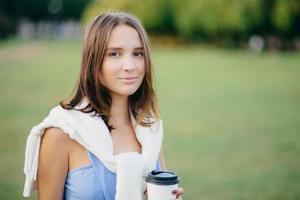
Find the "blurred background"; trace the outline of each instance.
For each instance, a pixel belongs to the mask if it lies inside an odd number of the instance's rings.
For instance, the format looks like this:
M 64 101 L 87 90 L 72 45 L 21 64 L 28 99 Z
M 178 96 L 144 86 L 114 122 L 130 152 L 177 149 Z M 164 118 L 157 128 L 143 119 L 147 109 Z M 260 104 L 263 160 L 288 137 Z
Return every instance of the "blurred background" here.
M 7 200 L 23 199 L 22 195 L 24 179 L 23 169 L 24 153 L 27 135 L 32 127 L 41 121 L 58 102 L 70 95 L 76 82 L 79 70 L 84 27 L 95 16 L 106 10 L 127 10 L 140 18 L 149 34 L 152 42 L 152 52 L 155 70 L 155 83 L 164 124 L 164 150 L 168 168 L 177 172 L 181 178 L 181 184 L 185 191 L 183 199 L 187 200 L 250 199 L 300 199 L 300 32 L 300 0 L 191 0 L 187 1 L 173 0 L 150 0 L 146 1 L 126 0 L 1 0 L 0 5 L 0 177 L 0 199 Z M 38 199 L 35 194 L 31 199 Z

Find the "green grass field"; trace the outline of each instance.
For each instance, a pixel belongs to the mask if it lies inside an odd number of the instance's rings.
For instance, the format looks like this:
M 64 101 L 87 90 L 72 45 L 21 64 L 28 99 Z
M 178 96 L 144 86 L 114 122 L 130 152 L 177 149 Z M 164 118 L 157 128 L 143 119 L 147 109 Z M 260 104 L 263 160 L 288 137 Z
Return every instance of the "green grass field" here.
M 257 55 L 241 50 L 220 50 L 195 46 L 191 47 L 153 47 L 153 58 L 155 65 L 157 91 L 165 130 L 164 147 L 168 168 L 177 172 L 181 178 L 181 185 L 185 188 L 184 200 L 222 200 L 257 199 L 261 200 L 272 199 L 300 199 L 300 53 L 267 54 Z M 24 151 L 27 135 L 32 126 L 40 122 L 57 103 L 71 93 L 78 74 L 81 48 L 81 41 L 43 41 L 27 42 L 15 40 L 0 43 L 0 90 L 1 94 L 0 115 L 0 199 L 7 200 L 23 199 L 22 194 L 24 178 L 23 171 Z

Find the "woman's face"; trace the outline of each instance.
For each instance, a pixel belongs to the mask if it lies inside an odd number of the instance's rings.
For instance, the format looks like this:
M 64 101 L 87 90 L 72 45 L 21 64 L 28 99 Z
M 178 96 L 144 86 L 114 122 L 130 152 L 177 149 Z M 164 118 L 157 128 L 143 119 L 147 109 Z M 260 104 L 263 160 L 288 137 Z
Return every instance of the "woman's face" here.
M 145 66 L 144 51 L 143 46 L 138 33 L 135 29 L 127 25 L 124 24 L 115 26 L 111 33 L 107 46 L 100 75 L 100 79 L 102 84 L 109 90 L 111 95 L 118 96 L 127 96 L 131 95 L 137 91 L 143 80 L 145 73 Z

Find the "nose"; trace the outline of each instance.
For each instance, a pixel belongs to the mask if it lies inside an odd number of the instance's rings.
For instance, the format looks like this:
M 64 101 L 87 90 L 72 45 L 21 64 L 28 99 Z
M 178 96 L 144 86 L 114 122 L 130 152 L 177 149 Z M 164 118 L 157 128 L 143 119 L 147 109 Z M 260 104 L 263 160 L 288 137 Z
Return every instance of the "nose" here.
M 135 70 L 136 66 L 136 65 L 133 58 L 130 56 L 126 56 L 128 57 L 124 58 L 123 65 L 123 69 L 126 71 L 131 72 Z

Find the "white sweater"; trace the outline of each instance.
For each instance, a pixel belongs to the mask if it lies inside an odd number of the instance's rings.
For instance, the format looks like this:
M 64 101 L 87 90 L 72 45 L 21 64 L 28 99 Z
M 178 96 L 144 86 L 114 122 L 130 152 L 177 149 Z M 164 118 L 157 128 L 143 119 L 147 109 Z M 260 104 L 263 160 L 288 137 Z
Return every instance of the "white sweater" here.
M 146 176 L 150 171 L 154 169 L 160 152 L 163 138 L 163 133 L 162 122 L 161 120 L 149 128 L 143 127 L 137 124 L 131 114 L 131 119 L 137 139 L 143 148 L 141 154 L 132 152 L 113 155 L 113 143 L 108 129 L 101 117 L 92 116 L 92 114 L 73 110 L 66 110 L 59 106 L 52 109 L 47 117 L 40 123 L 32 128 L 28 137 L 26 146 L 25 157 L 24 172 L 26 176 L 23 195 L 26 197 L 30 196 L 32 192 L 36 190 L 36 178 L 37 174 L 39 153 L 41 137 L 44 133 L 46 128 L 55 127 L 62 129 L 64 133 L 68 134 L 69 136 L 95 155 L 100 159 L 108 170 L 117 173 L 116 196 L 116 200 L 139 200 L 143 199 L 143 192 L 146 188 L 146 184 L 143 176 Z

